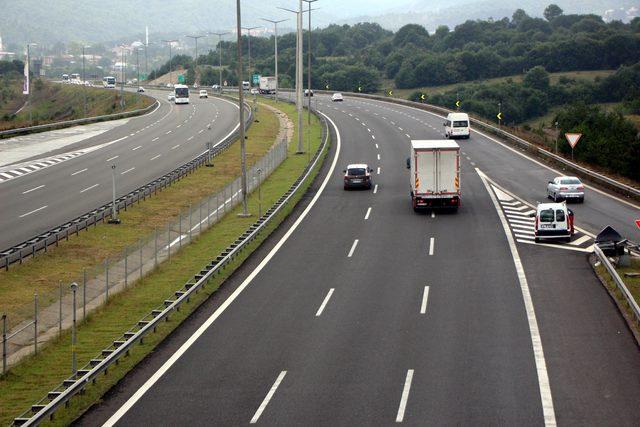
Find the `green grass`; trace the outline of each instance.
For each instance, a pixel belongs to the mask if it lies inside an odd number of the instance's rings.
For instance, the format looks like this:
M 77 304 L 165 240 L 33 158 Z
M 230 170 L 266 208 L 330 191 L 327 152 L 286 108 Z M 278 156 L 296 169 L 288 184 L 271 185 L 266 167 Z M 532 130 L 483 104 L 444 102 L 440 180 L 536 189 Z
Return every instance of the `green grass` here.
M 123 223 L 118 226 L 100 224 L 69 238 L 69 242 L 62 242 L 58 248 L 52 248 L 21 265 L 13 264 L 8 271 L 0 270 L 0 312 L 7 314 L 10 325 L 16 325 L 21 321 L 32 316 L 32 303 L 34 292 L 38 292 L 42 307 L 58 299 L 58 282 L 68 283 L 79 280 L 85 267 L 89 268 L 100 265 L 105 259 L 120 256 L 125 247 L 135 244 L 141 238 L 152 234 L 156 226 L 161 230 L 178 218 L 179 213 L 208 195 L 216 193 L 240 174 L 239 156 L 240 144 L 234 144 L 214 160 L 214 168 L 202 168 L 141 203 L 130 207 L 120 215 Z M 247 131 L 247 138 L 248 164 L 251 165 L 266 153 L 274 142 L 279 129 L 277 116 L 267 109 L 260 109 L 255 117 L 259 121 Z
M 632 258 L 630 267 L 617 267 L 616 270 L 622 279 L 637 303 L 640 304 L 640 277 L 625 277 L 623 273 L 640 273 L 640 259 Z M 604 280 L 607 287 L 617 300 L 619 304 L 620 309 L 624 311 L 627 318 L 633 319 L 634 317 L 633 312 L 626 305 L 625 298 L 618 289 L 613 280 L 604 266 L 601 264 L 595 267 L 594 267 L 599 276 Z M 635 324 L 629 326 L 636 328 L 636 332 L 640 335 L 640 328 L 639 330 Z
M 377 93 L 381 95 L 386 95 L 388 89 L 393 88 L 394 97 L 406 98 L 414 92 L 418 91 L 426 93 L 427 95 L 437 93 L 444 93 L 463 85 L 482 83 L 493 83 L 504 82 L 511 78 L 515 82 L 522 82 L 524 74 L 516 75 L 473 81 L 457 83 L 453 84 L 436 86 L 431 86 L 408 89 L 396 89 L 393 80 L 384 80 L 382 84 L 382 90 Z M 616 70 L 593 70 L 589 71 L 577 71 L 550 73 L 550 78 L 551 84 L 556 84 L 562 76 L 563 77 L 593 81 L 597 77 L 605 77 L 614 73 Z
M 158 305 L 218 254 L 251 224 L 256 218 L 240 218 L 236 215 L 241 209 L 237 208 L 216 225 L 194 240 L 192 244 L 185 246 L 168 262 L 164 263 L 135 286 L 113 297 L 108 304 L 89 316 L 87 322 L 80 326 L 78 334 L 78 358 L 80 367 L 153 308 Z M 0 424 L 7 425 L 16 416 L 38 400 L 70 374 L 70 336 L 65 336 L 49 344 L 36 356 L 32 356 L 10 370 L 6 376 L 0 379 Z M 145 338 L 144 344 L 135 346 L 129 357 L 125 358 L 94 385 L 88 386 L 84 395 L 74 398 L 69 407 L 58 412 L 52 425 L 67 425 L 101 397 L 106 391 L 129 371 L 203 301 L 214 292 L 223 281 L 261 242 L 257 240 L 220 276 L 211 281 L 209 285 L 178 312 L 171 316 L 171 320 L 158 328 L 157 333 Z M 308 156 L 295 155 L 295 144 L 290 145 L 290 155 L 262 186 L 262 206 L 269 206 L 283 194 L 304 169 Z M 267 231 L 260 236 L 262 240 L 288 215 L 305 191 L 300 191 Z M 315 151 L 319 145 L 322 131 L 318 120 L 314 117 L 311 148 Z M 295 121 L 294 107 L 280 102 L 277 107 L 284 111 Z M 255 193 L 249 197 L 250 211 L 255 213 L 257 209 L 257 198 Z M 321 163 L 319 162 L 313 173 L 317 173 Z M 310 183 L 310 179 L 305 182 L 305 189 Z
M 107 90 L 99 88 L 68 84 L 56 84 L 36 79 L 32 84 L 31 104 L 15 115 L 6 113 L 0 116 L 0 130 L 4 130 L 29 126 L 84 118 L 84 97 L 85 91 L 87 98 L 87 117 L 111 114 L 144 108 L 154 103 L 153 97 L 141 96 L 136 93 L 125 92 L 125 109 L 120 108 L 120 90 Z M 16 99 L 6 101 L 7 108 L 17 102 L 22 105 L 28 98 L 19 91 Z M 29 113 L 30 109 L 33 121 L 29 121 Z

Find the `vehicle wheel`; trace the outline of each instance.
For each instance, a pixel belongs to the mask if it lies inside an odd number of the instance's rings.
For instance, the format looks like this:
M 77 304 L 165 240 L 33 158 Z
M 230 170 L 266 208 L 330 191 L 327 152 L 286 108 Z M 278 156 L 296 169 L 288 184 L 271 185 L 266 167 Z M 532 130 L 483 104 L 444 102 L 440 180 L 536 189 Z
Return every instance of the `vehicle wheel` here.
M 570 243 L 571 241 L 571 237 L 567 237 L 563 240 L 567 243 Z
M 578 201 L 578 203 L 584 203 L 584 196 L 583 198 L 579 198 Z
M 558 194 L 554 193 L 552 198 L 554 202 L 557 202 L 558 200 L 557 195 Z
M 541 240 L 537 237 L 535 237 L 534 240 L 535 243 L 539 243 L 540 241 Z
M 344 188 L 345 192 L 346 191 L 348 190 L 348 186 L 345 185 Z

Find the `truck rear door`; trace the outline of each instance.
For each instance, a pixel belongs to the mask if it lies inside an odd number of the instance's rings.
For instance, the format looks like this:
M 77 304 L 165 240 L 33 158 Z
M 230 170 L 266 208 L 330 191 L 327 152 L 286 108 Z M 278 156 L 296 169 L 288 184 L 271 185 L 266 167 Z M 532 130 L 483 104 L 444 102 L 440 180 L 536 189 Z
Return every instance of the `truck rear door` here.
M 439 150 L 436 152 L 438 157 L 437 162 L 437 192 L 442 193 L 458 193 L 458 156 L 457 151 L 449 150 Z
M 437 152 L 430 150 L 416 151 L 416 194 L 429 194 L 437 191 Z

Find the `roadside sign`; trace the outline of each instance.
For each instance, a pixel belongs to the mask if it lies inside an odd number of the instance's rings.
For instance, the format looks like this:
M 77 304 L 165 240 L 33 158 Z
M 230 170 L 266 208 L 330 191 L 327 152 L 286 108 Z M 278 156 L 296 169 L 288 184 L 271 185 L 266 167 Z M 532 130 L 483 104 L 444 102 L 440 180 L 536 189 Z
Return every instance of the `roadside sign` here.
M 458 107 L 459 108 L 461 104 L 461 101 L 459 100 L 457 100 L 455 104 L 457 108 Z
M 496 117 L 500 120 L 504 119 L 503 118 L 502 112 L 499 112 Z
M 636 219 L 638 220 L 635 220 L 635 223 L 638 228 L 640 228 L 640 219 Z
M 330 86 L 329 84 L 326 84 L 325 87 L 326 90 L 329 90 Z
M 425 94 L 421 94 L 420 97 L 421 101 L 424 101 L 426 99 L 426 95 Z
M 178 74 L 178 81 L 180 84 L 184 84 L 185 83 L 185 79 L 184 75 L 180 74 L 179 76 Z
M 566 133 L 565 136 L 568 142 L 572 149 L 576 146 L 582 135 L 583 134 L 577 133 Z
M 362 86 L 358 86 L 358 92 L 361 92 L 362 90 Z
M 393 96 L 393 89 L 392 91 L 391 89 L 387 91 L 387 96 Z
M 261 75 L 257 74 L 253 74 L 252 77 L 252 82 L 254 85 L 259 83 L 259 78 L 260 80 Z
M 225 86 L 228 86 L 228 82 L 225 80 L 224 79 L 223 86 L 227 87 Z

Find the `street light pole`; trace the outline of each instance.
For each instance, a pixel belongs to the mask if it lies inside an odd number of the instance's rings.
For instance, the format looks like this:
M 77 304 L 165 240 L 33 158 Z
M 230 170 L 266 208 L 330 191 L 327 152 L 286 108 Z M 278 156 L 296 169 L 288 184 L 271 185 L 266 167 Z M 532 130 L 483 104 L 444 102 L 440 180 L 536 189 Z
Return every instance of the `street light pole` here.
M 78 287 L 77 283 L 73 282 L 70 286 L 72 291 L 73 297 L 73 302 L 72 325 L 72 341 L 71 345 L 72 361 L 72 374 L 76 375 L 77 371 L 77 365 L 76 348 L 77 340 L 76 321 L 77 321 L 76 314 L 76 292 Z
M 302 0 L 308 3 L 308 55 L 307 78 L 308 78 L 307 87 L 309 92 L 308 101 L 308 126 L 310 129 L 311 121 L 311 61 L 312 57 L 311 50 L 311 10 L 317 10 L 315 9 L 311 9 L 311 4 L 319 0 Z
M 219 53 L 219 88 L 221 94 L 222 92 L 222 36 L 230 33 L 226 32 L 222 33 L 218 32 L 219 33 L 210 33 L 216 35 L 219 37 L 218 49 Z
M 247 182 L 246 159 L 246 146 L 244 124 L 244 97 L 242 85 L 243 70 L 242 55 L 242 37 L 241 14 L 241 4 L 240 0 L 236 0 L 237 36 L 237 65 L 238 83 L 239 105 L 239 133 L 241 149 L 241 164 L 242 172 L 241 179 L 243 212 L 238 216 L 246 217 L 250 216 L 248 211 L 247 196 Z
M 175 40 L 161 40 L 164 42 L 168 43 L 169 49 L 169 53 L 170 59 L 169 63 L 170 69 L 170 75 L 169 82 L 172 86 L 173 85 L 172 74 L 172 43 L 177 42 L 177 40 L 173 39 Z
M 258 28 L 260 28 L 256 26 L 254 27 L 242 27 L 242 29 L 246 30 L 248 35 L 248 73 L 252 75 L 251 64 L 251 30 L 253 30 Z
M 30 125 L 33 125 L 32 115 L 31 96 L 31 80 L 29 75 L 31 71 L 30 62 L 30 46 L 36 46 L 36 43 L 27 43 L 27 76 L 25 76 L 27 80 L 27 97 L 28 95 L 27 103 L 29 107 L 29 119 Z
M 113 163 L 111 167 L 112 171 L 112 215 L 108 222 L 110 224 L 120 224 L 121 220 L 118 217 L 116 202 L 116 165 Z
M 194 84 L 198 83 L 197 82 L 197 76 L 198 56 L 198 39 L 201 38 L 205 37 L 205 35 L 195 35 L 197 36 L 191 35 L 186 35 L 185 37 L 194 39 L 195 41 L 195 59 L 194 80 Z
M 121 63 L 121 89 L 120 93 L 121 97 L 120 101 L 121 107 L 123 110 L 125 107 L 124 93 L 125 75 L 125 46 L 123 45 L 120 47 L 122 48 Z
M 83 113 L 85 118 L 87 115 L 87 105 L 86 86 L 85 65 L 85 48 L 90 47 L 82 45 L 82 82 L 84 87 L 83 88 Z
M 281 20 L 274 20 L 263 18 L 261 19 L 274 24 L 274 33 L 275 55 L 275 77 L 276 83 L 275 98 L 275 102 L 278 103 L 279 80 L 278 69 L 278 39 L 277 24 L 286 21 L 285 19 Z
M 137 80 L 137 85 L 140 86 L 140 80 L 139 61 L 139 48 L 136 48 L 136 62 Z

